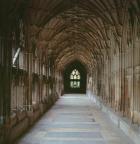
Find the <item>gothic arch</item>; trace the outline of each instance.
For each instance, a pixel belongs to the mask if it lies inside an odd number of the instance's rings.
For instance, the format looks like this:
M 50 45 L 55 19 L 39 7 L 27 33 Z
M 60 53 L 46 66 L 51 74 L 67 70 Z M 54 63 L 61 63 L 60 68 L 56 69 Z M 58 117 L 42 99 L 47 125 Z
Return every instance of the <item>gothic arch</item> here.
M 86 69 L 83 64 L 82 64 L 78 61 L 74 61 L 70 63 L 71 64 L 66 65 L 66 67 L 63 74 L 64 78 L 64 93 L 85 93 L 86 91 L 86 81 L 87 73 Z

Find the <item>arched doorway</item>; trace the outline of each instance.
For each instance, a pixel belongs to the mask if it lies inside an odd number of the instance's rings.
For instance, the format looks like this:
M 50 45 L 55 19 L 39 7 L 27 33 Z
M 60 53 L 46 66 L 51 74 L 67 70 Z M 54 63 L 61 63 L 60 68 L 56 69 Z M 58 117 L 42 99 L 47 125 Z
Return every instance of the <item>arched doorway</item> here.
M 79 61 L 75 61 L 66 66 L 64 73 L 64 93 L 86 93 L 86 81 L 87 73 L 85 68 Z

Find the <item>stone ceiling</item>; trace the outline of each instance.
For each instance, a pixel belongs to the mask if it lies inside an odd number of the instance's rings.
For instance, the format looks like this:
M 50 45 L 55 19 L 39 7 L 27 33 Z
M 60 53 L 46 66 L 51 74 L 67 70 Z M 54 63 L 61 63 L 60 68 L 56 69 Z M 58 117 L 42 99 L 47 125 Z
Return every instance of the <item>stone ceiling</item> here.
M 51 50 L 51 54 L 55 57 L 56 65 L 60 68 L 64 68 L 64 66 L 72 61 L 77 59 L 87 66 L 90 69 L 94 67 L 94 65 L 102 59 L 103 53 L 108 53 L 110 48 L 109 43 L 110 38 L 109 33 L 110 27 L 114 31 L 114 35 L 121 37 L 122 33 L 122 26 L 124 25 L 125 21 L 126 12 L 128 12 L 129 5 L 137 7 L 140 2 L 139 0 L 30 0 L 26 12 L 26 18 L 30 26 L 31 32 L 31 37 L 35 40 L 37 47 L 43 50 L 45 54 L 48 54 Z

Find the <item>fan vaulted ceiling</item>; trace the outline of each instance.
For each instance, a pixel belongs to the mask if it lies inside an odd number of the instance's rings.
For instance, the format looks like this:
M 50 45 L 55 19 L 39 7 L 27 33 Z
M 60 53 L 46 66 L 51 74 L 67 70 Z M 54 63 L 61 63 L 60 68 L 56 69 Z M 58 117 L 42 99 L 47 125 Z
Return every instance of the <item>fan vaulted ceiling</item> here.
M 111 26 L 113 30 L 117 36 L 121 36 L 122 32 L 120 28 L 123 24 L 125 19 L 125 11 L 128 5 L 132 1 L 126 0 L 30 0 L 27 10 L 28 15 L 27 19 L 30 25 L 31 32 L 30 35 L 35 41 L 38 49 L 39 48 L 47 55 L 51 49 L 51 54 L 53 54 L 56 63 L 59 68 L 63 68 L 67 64 L 76 59 L 77 59 L 87 66 L 89 68 L 94 67 L 94 65 L 102 59 L 103 52 L 108 53 L 109 47 L 108 40 L 109 42 L 109 35 L 108 31 Z M 133 3 L 134 4 L 139 1 L 134 0 Z

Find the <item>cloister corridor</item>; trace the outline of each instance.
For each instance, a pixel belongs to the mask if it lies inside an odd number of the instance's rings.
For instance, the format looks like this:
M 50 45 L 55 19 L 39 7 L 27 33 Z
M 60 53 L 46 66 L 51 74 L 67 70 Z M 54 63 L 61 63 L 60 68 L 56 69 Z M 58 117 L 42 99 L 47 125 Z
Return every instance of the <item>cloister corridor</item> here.
M 133 144 L 132 140 L 126 136 L 123 132 L 114 125 L 106 114 L 103 112 L 89 100 L 89 97 L 83 94 L 69 94 L 62 96 L 50 110 L 42 116 L 42 117 L 24 136 L 18 140 L 15 144 Z
M 94 144 L 140 144 L 140 0 L 0 0 L 0 144 Z

